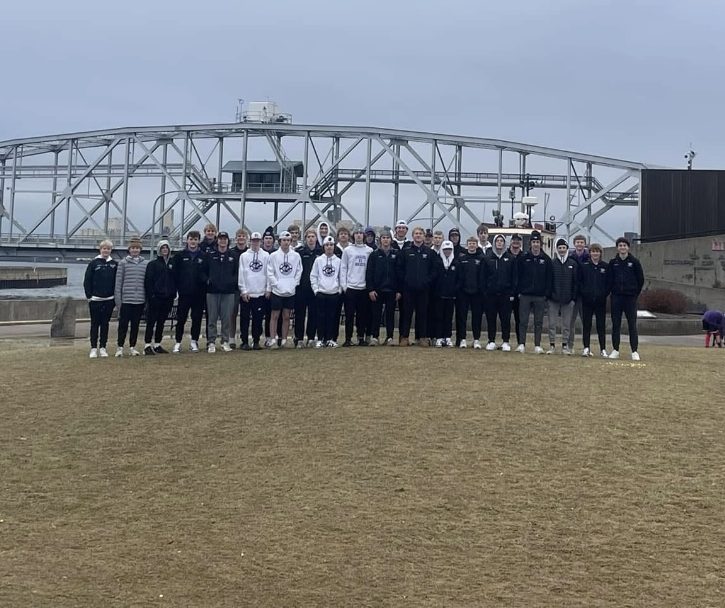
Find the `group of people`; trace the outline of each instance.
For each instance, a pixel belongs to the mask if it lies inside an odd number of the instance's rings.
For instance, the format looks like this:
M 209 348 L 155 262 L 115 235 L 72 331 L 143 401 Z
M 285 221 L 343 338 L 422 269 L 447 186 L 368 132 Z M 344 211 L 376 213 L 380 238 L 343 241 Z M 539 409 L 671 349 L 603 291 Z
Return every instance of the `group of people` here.
M 100 242 L 100 253 L 87 266 L 84 283 L 91 315 L 90 358 L 107 357 L 108 327 L 114 307 L 119 307 L 116 357 L 122 357 L 128 336 L 131 356 L 167 353 L 162 344 L 163 328 L 177 300 L 174 353 L 180 353 L 187 322 L 190 318 L 190 351 L 198 352 L 204 316 L 207 351 L 234 350 L 238 334 L 241 350 L 338 346 L 342 312 L 344 319 L 342 346 L 410 345 L 412 330 L 419 346 L 467 348 L 469 316 L 474 349 L 511 351 L 512 314 L 518 353 L 526 352 L 530 316 L 533 312 L 534 353 L 555 353 L 558 333 L 563 354 L 573 354 L 576 317 L 582 318 L 583 356 L 593 356 L 590 337 L 594 319 L 601 357 L 619 358 L 621 316 L 627 317 L 632 360 L 638 360 L 637 299 L 645 281 L 639 261 L 629 253 L 630 242 L 622 237 L 616 240 L 617 254 L 609 263 L 602 260 L 603 248 L 577 235 L 571 249 L 564 238 L 558 240 L 553 258 L 542 250 L 541 234 L 534 230 L 529 237 L 529 251 L 523 251 L 521 237 L 496 234 L 490 239 L 485 223 L 463 243 L 456 227 L 444 238 L 443 232 L 414 227 L 409 240 L 407 223 L 399 220 L 392 231 L 377 233 L 371 228 L 338 228 L 335 237 L 326 221 L 305 231 L 300 243 L 300 230 L 294 225 L 276 237 L 271 226 L 262 233 L 237 230 L 233 247 L 228 233 L 208 223 L 203 236 L 194 229 L 187 234 L 185 249 L 172 255 L 168 239 L 157 244 L 158 257 L 149 262 L 141 256 L 142 241 L 132 238 L 124 259 L 113 259 L 111 241 Z M 611 295 L 612 351 L 606 352 L 606 302 Z M 136 349 L 140 322 L 145 312 L 146 324 L 143 349 Z M 542 346 L 543 318 L 548 313 L 549 347 Z M 399 313 L 399 340 L 394 340 L 396 309 Z M 484 315 L 487 333 L 485 344 L 480 340 Z M 294 336 L 290 336 L 290 318 L 294 318 Z

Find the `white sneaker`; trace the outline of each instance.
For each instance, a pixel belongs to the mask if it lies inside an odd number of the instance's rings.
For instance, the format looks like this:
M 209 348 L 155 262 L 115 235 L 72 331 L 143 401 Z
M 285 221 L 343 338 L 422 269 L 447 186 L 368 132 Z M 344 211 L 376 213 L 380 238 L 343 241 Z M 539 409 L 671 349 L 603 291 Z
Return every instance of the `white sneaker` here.
M 124 356 L 123 349 L 122 347 L 118 347 L 116 351 L 114 356 L 117 358 L 120 358 Z
M 585 347 L 582 352 L 581 356 L 584 357 L 591 357 L 592 355 L 590 348 L 586 347 Z
M 370 339 L 369 346 L 376 346 L 379 344 L 379 340 L 377 338 L 373 337 Z
M 546 352 L 546 354 L 550 355 L 551 354 L 555 354 L 556 350 L 554 345 L 552 345 Z
M 602 349 L 600 353 L 600 356 L 603 358 L 608 358 L 608 354 L 606 350 L 604 349 Z
M 435 346 L 437 348 L 442 348 L 443 344 L 443 340 L 439 338 L 440 339 L 436 339 Z
M 468 348 L 467 347 L 467 342 L 464 338 L 460 343 L 459 348 L 464 349 Z M 480 343 L 478 347 L 480 348 Z M 474 343 L 475 345 L 475 342 Z
M 504 352 L 510 352 L 511 350 L 510 344 L 508 342 L 504 342 L 501 347 L 501 350 Z
M 446 338 L 445 341 L 445 346 L 448 347 L 452 347 L 454 346 L 451 338 Z
M 130 349 L 130 354 L 132 357 L 139 356 L 142 354 L 134 347 L 133 347 L 131 348 Z
M 567 355 L 571 355 L 573 354 L 572 350 L 570 350 L 568 346 L 567 347 L 566 345 L 562 347 L 562 354 Z
M 102 358 L 108 358 L 109 356 L 106 348 L 102 347 L 99 350 L 99 356 Z
M 96 348 L 92 348 L 90 349 L 89 358 L 98 358 L 98 349 Z
M 294 347 L 297 349 L 304 349 L 304 341 L 298 341 L 297 345 Z
M 520 344 L 516 349 L 516 352 L 521 353 L 525 353 L 525 346 L 524 344 Z
M 496 349 L 496 343 L 492 341 L 492 342 L 487 343 L 486 348 L 487 351 L 495 351 Z
M 274 341 L 271 337 L 266 337 L 265 340 L 264 344 L 265 348 L 270 348 L 272 345 Z
M 619 359 L 620 355 L 618 350 L 612 350 L 608 357 L 610 359 Z
M 172 351 L 173 354 L 177 354 L 181 352 L 181 343 L 178 342 L 174 344 Z
M 190 340 L 190 348 L 191 352 L 196 353 L 198 353 L 200 349 L 199 348 L 198 341 L 194 340 Z
M 207 345 L 207 352 L 210 353 L 214 353 L 216 352 L 216 348 L 215 343 L 212 342 Z
M 534 351 L 535 354 L 544 354 L 544 349 L 540 346 L 535 346 Z
M 389 346 L 394 345 L 393 339 L 391 338 L 386 338 L 384 343 L 382 344 L 385 346 Z
M 225 352 L 231 352 L 233 349 L 231 347 L 229 343 L 227 343 L 225 342 L 221 344 L 222 350 Z
M 272 340 L 271 345 L 270 343 L 269 349 L 274 350 L 278 349 L 279 347 L 278 341 L 276 340 Z
M 323 347 L 323 342 L 319 340 L 315 342 L 314 346 L 317 350 L 318 349 Z
M 331 340 L 327 342 L 327 347 L 332 348 L 338 348 L 338 344 L 336 341 L 332 340 Z
M 637 351 L 633 351 L 631 355 L 631 359 L 634 361 L 641 361 L 640 356 Z

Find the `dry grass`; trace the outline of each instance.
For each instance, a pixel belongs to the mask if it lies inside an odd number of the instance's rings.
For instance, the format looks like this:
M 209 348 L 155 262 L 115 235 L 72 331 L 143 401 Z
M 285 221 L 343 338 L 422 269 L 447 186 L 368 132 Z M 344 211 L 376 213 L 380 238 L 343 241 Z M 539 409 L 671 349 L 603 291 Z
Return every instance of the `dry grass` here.
M 645 348 L 643 364 L 486 352 L 384 349 L 244 353 L 90 361 L 80 346 L 0 352 L 1 394 L 0 606 L 500 606 L 721 606 L 725 603 L 724 410 L 719 395 L 723 353 L 673 347 Z

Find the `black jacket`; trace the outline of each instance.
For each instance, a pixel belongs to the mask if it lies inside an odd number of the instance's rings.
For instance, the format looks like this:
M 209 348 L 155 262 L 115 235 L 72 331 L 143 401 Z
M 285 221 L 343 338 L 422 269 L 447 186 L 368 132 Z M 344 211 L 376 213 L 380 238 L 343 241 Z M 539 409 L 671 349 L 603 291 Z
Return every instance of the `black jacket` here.
M 100 257 L 95 257 L 88 265 L 84 276 L 84 280 L 83 284 L 86 298 L 90 300 L 92 296 L 103 298 L 110 298 L 114 295 L 117 267 L 118 269 L 118 260 L 110 258 L 107 261 Z
M 609 262 L 608 267 L 608 285 L 611 295 L 638 296 L 644 285 L 644 276 L 642 267 L 638 259 L 629 254 L 623 261 L 618 255 Z
M 216 250 L 217 246 L 216 238 L 210 241 L 203 237 L 199 244 L 199 248 L 204 255 L 206 255 Z
M 224 294 L 235 293 L 238 288 L 238 259 L 232 252 L 228 250 L 222 253 L 216 250 L 205 256 L 202 266 L 202 276 L 206 286 L 207 293 L 217 293 Z
M 517 257 L 518 282 L 518 291 L 520 295 L 539 296 L 549 297 L 552 289 L 552 261 L 550 257 L 542 251 L 538 256 L 534 256 L 530 251 L 522 254 Z
M 485 286 L 483 282 L 484 276 L 484 256 L 483 252 L 475 252 L 471 254 L 466 251 L 457 258 L 457 275 L 458 289 L 464 293 L 469 295 L 473 295 L 483 293 Z
M 579 293 L 583 300 L 589 303 L 601 302 L 606 299 L 608 292 L 608 276 L 607 272 L 608 264 L 602 261 L 595 265 L 590 259 L 580 264 L 580 272 Z
M 249 248 L 250 247 L 246 246 L 242 249 L 240 249 L 236 244 L 234 247 L 230 248 L 230 251 L 237 259 L 238 262 L 241 257 L 241 255 L 249 249 Z
M 205 292 L 205 285 L 202 273 L 202 269 L 204 256 L 199 249 L 193 255 L 187 248 L 174 255 L 173 259 L 175 280 L 177 291 L 180 296 L 190 296 Z
M 512 296 L 516 293 L 517 283 L 517 259 L 505 250 L 500 257 L 495 254 L 492 248 L 484 256 L 484 269 L 483 273 L 485 284 L 485 293 L 491 295 L 507 295 Z
M 145 278 L 145 292 L 147 301 L 154 298 L 162 299 L 175 298 L 176 294 L 176 285 L 174 271 L 174 257 L 169 257 L 167 262 L 162 256 L 158 256 L 157 258 L 149 262 L 146 267 Z
M 576 299 L 578 295 L 578 282 L 580 271 L 579 263 L 572 257 L 567 257 L 563 264 L 557 255 L 552 260 L 552 289 L 549 298 L 555 302 L 565 304 Z
M 458 261 L 455 257 L 454 251 L 452 261 L 447 269 L 441 258 L 441 264 L 439 268 L 433 292 L 436 297 L 444 299 L 455 299 L 458 290 L 457 287 L 458 281 L 457 277 L 458 273 Z
M 401 289 L 419 290 L 426 289 L 435 283 L 440 267 L 442 267 L 440 256 L 427 247 L 423 245 L 419 247 L 412 244 L 404 247 L 399 257 L 398 274 L 398 278 Z
M 298 247 L 294 250 L 301 256 L 302 266 L 302 272 L 300 282 L 298 289 L 306 289 L 311 290 L 310 277 L 312 267 L 316 258 L 322 255 L 323 251 L 321 247 L 316 244 L 313 249 L 309 249 L 306 244 Z
M 387 292 L 400 292 L 398 281 L 397 268 L 401 254 L 399 250 L 391 247 L 388 253 L 384 252 L 382 248 L 378 248 L 371 253 L 368 259 L 366 270 L 366 287 L 368 291 Z

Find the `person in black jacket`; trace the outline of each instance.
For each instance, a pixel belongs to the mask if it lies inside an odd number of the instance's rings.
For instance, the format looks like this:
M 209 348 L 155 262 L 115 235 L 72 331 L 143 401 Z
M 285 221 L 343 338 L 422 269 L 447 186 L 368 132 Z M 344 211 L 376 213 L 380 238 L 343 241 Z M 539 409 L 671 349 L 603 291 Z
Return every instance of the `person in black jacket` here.
M 514 322 L 515 333 L 519 347 L 522 343 L 520 337 L 521 332 L 520 313 L 520 302 L 518 293 L 515 293 L 512 303 L 512 307 Z M 517 263 L 517 270 L 518 268 L 518 257 L 523 254 L 522 247 L 522 238 L 520 234 L 513 234 L 511 237 L 508 252 L 514 258 Z M 520 350 L 517 346 L 517 352 Z
M 147 303 L 144 355 L 164 354 L 168 352 L 161 345 L 165 323 L 172 308 L 176 293 L 175 279 L 173 267 L 173 261 L 170 256 L 170 247 L 168 239 L 161 239 L 157 246 L 159 256 L 147 264 L 145 275 L 145 291 Z
M 487 351 L 497 350 L 496 342 L 497 316 L 501 325 L 502 341 L 501 350 L 508 353 L 511 349 L 510 344 L 510 336 L 512 304 L 517 287 L 517 268 L 516 259 L 507 251 L 505 237 L 498 233 L 494 238 L 492 248 L 484 256 L 485 272 L 486 311 L 488 335 Z
M 248 244 L 248 232 L 241 227 L 236 230 L 235 237 L 236 245 L 230 249 L 231 253 L 235 255 L 239 266 L 241 255 L 249 249 Z M 243 306 L 241 295 L 237 290 L 237 298 L 239 302 L 239 307 L 235 308 L 232 313 L 230 329 L 231 334 L 230 345 L 231 349 L 236 349 L 237 317 L 243 315 L 242 311 L 249 313 L 248 307 Z M 247 339 L 243 337 L 242 342 L 244 343 Z M 244 325 L 240 320 L 240 327 Z
M 557 254 L 552 261 L 552 281 L 548 304 L 549 332 L 550 347 L 546 354 L 555 354 L 555 347 L 558 318 L 561 317 L 562 335 L 562 354 L 571 355 L 573 351 L 568 346 L 571 317 L 574 311 L 578 291 L 579 263 L 573 258 L 569 256 L 569 246 L 565 239 L 559 238 L 556 245 Z
M 366 286 L 371 304 L 371 337 L 370 346 L 379 344 L 381 322 L 384 308 L 385 316 L 386 340 L 382 343 L 387 346 L 393 345 L 393 339 L 396 303 L 400 298 L 401 294 L 398 286 L 397 267 L 400 252 L 392 248 L 392 236 L 389 230 L 384 230 L 380 236 L 380 246 L 369 255 L 366 271 Z
M 611 294 L 612 340 L 613 350 L 608 357 L 614 359 L 619 358 L 619 351 L 622 313 L 624 313 L 627 319 L 632 360 L 639 361 L 637 323 L 637 301 L 644 284 L 644 276 L 642 267 L 638 259 L 629 253 L 630 243 L 625 237 L 619 237 L 616 242 L 618 255 L 609 262 L 608 269 L 608 287 Z
M 592 325 L 592 317 L 596 316 L 596 324 L 601 356 L 607 358 L 606 345 L 606 302 L 608 293 L 607 278 L 607 263 L 601 260 L 603 251 L 601 245 L 595 243 L 590 246 L 586 260 L 580 263 L 580 287 L 579 292 L 582 305 L 582 319 L 583 329 L 582 336 L 584 349 L 581 356 L 592 356 L 590 345 L 590 337 Z
M 453 244 L 454 250 L 454 255 L 457 259 L 461 255 L 466 252 L 466 248 L 461 244 L 461 237 L 459 229 L 456 227 L 449 229 L 448 240 Z
M 206 285 L 206 297 L 208 321 L 207 326 L 207 351 L 213 354 L 216 350 L 217 324 L 221 320 L 221 346 L 224 352 L 228 352 L 232 350 L 229 344 L 230 336 L 230 321 L 233 310 L 238 306 L 236 293 L 238 288 L 238 258 L 228 249 L 229 237 L 226 232 L 218 232 L 216 249 L 205 256 L 202 268 L 202 277 Z
M 202 276 L 203 255 L 199 248 L 200 233 L 193 229 L 187 234 L 186 248 L 173 256 L 173 267 L 176 286 L 179 297 L 177 309 L 177 319 L 175 331 L 175 344 L 172 353 L 181 353 L 181 344 L 187 319 L 191 312 L 191 337 L 190 348 L 192 352 L 199 352 L 198 344 L 205 305 L 206 291 Z
M 530 250 L 517 258 L 519 302 L 521 326 L 518 337 L 519 345 L 516 351 L 524 354 L 530 314 L 533 309 L 534 323 L 534 354 L 544 354 L 541 342 L 544 315 L 547 307 L 547 299 L 551 292 L 552 276 L 552 260 L 541 248 L 541 234 L 537 231 L 532 231 L 530 238 Z
M 456 347 L 467 349 L 467 322 L 469 310 L 471 311 L 471 323 L 474 348 L 481 349 L 480 339 L 482 322 L 485 283 L 484 282 L 484 253 L 478 250 L 478 239 L 474 236 L 470 236 L 466 241 L 467 248 L 457 259 L 457 271 L 458 289 L 456 301 Z
M 436 338 L 435 346 L 439 348 L 443 346 L 453 347 L 452 336 L 452 323 L 457 292 L 457 261 L 454 250 L 454 244 L 450 241 L 444 241 L 441 246 L 440 258 L 441 264 L 433 290 L 435 297 L 433 316 L 435 323 L 435 333 L 431 336 Z
M 90 338 L 91 348 L 89 358 L 95 358 L 99 357 L 105 358 L 109 356 L 106 350 L 110 320 L 115 305 L 114 294 L 118 261 L 111 258 L 113 243 L 109 240 L 103 240 L 99 245 L 99 254 L 88 265 L 84 277 L 84 291 L 89 304 L 89 309 L 91 321 L 90 332 Z
M 199 244 L 199 247 L 203 255 L 207 255 L 216 249 L 217 245 L 217 228 L 214 224 L 210 223 L 204 227 L 204 237 Z
M 302 272 L 300 283 L 296 288 L 295 301 L 294 332 L 294 343 L 297 348 L 304 348 L 305 322 L 308 345 L 314 346 L 316 333 L 318 325 L 316 299 L 310 283 L 310 275 L 314 262 L 323 252 L 318 242 L 316 229 L 310 228 L 305 233 L 305 243 L 295 249 L 302 261 Z
M 413 230 L 413 240 L 411 244 L 402 248 L 399 258 L 398 276 L 403 295 L 403 312 L 400 324 L 400 346 L 410 346 L 409 337 L 414 313 L 415 315 L 415 325 L 416 339 L 419 346 L 429 346 L 427 333 L 428 305 L 429 289 L 436 280 L 441 262 L 440 257 L 430 249 L 424 246 L 424 229 L 416 226 Z

